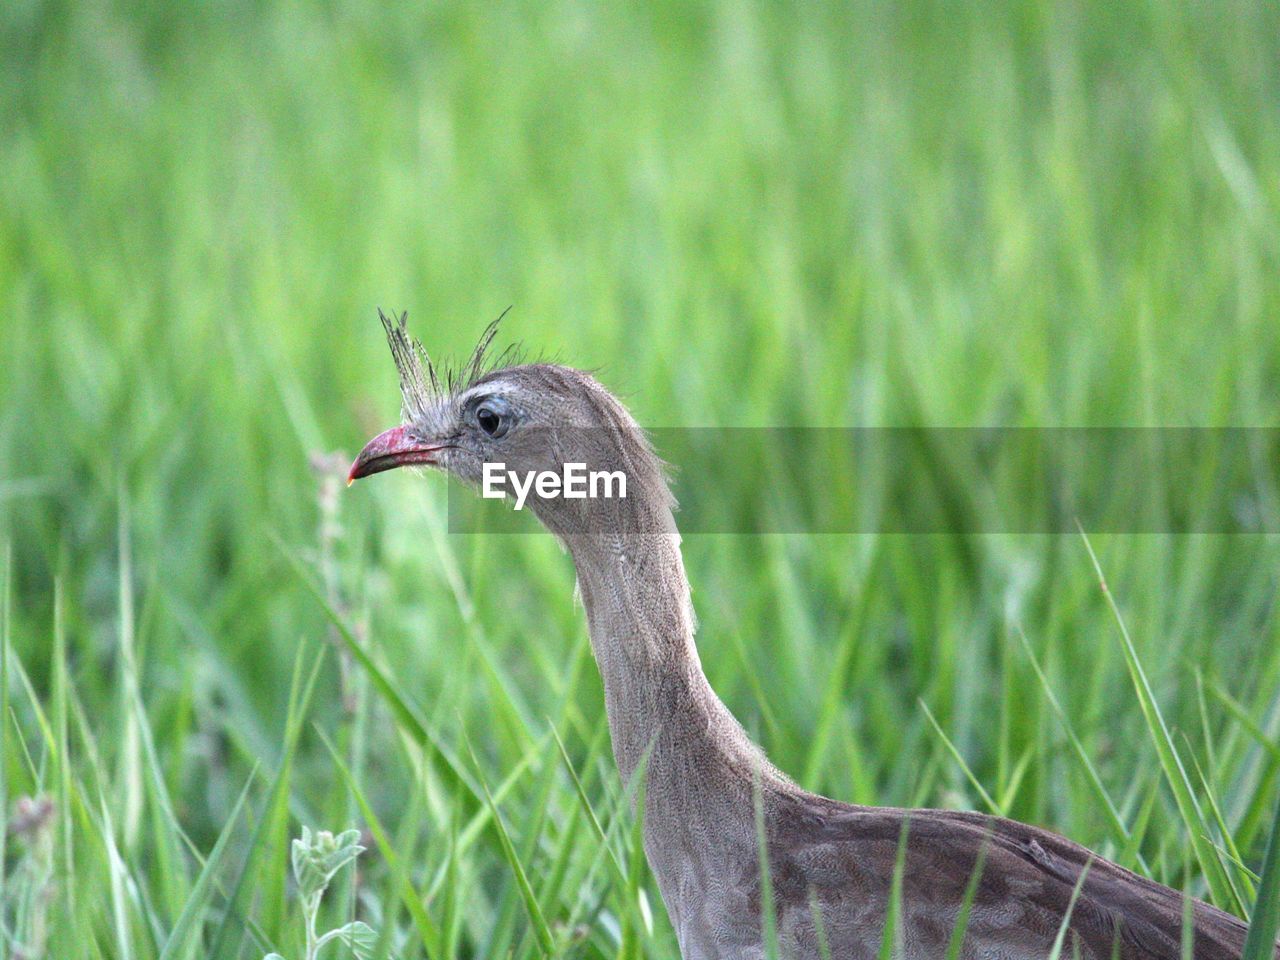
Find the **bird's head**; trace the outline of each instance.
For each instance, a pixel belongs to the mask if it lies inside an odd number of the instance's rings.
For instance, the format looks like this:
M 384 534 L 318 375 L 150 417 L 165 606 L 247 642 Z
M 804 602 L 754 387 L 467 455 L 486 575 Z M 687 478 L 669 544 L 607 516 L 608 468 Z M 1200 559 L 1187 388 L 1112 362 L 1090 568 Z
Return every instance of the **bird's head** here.
M 618 484 L 612 484 L 613 498 L 567 497 L 563 488 L 548 496 L 549 484 L 528 486 L 524 503 L 556 534 L 611 532 L 621 524 L 652 526 L 652 532 L 669 527 L 671 500 L 661 465 L 643 432 L 622 404 L 589 374 L 553 363 L 520 363 L 510 350 L 489 356 L 498 321 L 488 327 L 469 360 L 461 367 L 441 373 L 406 328 L 405 315 L 395 319 L 380 314 L 399 373 L 403 404 L 402 424 L 378 435 L 365 446 L 351 467 L 347 482 L 398 467 L 415 465 L 439 468 L 469 485 L 480 486 L 501 474 L 503 491 L 516 500 L 517 486 L 529 477 L 550 473 L 564 477 L 566 464 L 581 464 L 589 492 L 601 493 L 604 483 L 590 490 L 590 474 L 621 472 L 626 478 L 626 497 L 617 497 Z

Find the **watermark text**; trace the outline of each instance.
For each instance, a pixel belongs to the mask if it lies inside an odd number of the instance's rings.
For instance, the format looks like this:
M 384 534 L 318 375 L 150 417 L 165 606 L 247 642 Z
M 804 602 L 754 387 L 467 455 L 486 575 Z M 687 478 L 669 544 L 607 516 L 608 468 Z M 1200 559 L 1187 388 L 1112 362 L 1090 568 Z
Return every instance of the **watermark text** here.
M 564 463 L 561 473 L 552 470 L 527 471 L 522 478 L 517 471 L 507 470 L 505 462 L 484 462 L 483 467 L 482 496 L 487 499 L 503 499 L 508 493 L 508 487 L 515 497 L 514 510 L 522 510 L 531 491 L 543 499 L 599 499 L 626 498 L 627 477 L 623 471 L 588 471 L 585 463 Z

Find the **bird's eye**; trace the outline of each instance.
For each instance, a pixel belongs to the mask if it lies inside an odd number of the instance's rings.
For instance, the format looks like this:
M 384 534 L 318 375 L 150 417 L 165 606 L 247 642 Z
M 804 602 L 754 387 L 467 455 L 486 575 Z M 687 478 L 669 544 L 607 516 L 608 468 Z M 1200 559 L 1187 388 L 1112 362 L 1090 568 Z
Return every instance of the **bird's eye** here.
M 508 419 L 489 405 L 481 405 L 476 412 L 476 419 L 479 426 L 489 437 L 497 439 L 503 436 L 507 432 L 509 425 Z

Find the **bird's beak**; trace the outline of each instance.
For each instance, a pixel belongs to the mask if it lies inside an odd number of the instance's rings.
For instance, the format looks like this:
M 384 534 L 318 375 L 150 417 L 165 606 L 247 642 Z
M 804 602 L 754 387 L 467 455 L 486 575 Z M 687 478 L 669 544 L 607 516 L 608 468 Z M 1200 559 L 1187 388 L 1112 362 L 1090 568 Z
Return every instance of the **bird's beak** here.
M 409 465 L 423 465 L 436 463 L 433 454 L 444 447 L 441 445 L 432 445 L 415 438 L 404 425 L 386 431 L 373 438 L 361 451 L 352 465 L 347 480 L 348 486 L 358 479 L 398 467 Z

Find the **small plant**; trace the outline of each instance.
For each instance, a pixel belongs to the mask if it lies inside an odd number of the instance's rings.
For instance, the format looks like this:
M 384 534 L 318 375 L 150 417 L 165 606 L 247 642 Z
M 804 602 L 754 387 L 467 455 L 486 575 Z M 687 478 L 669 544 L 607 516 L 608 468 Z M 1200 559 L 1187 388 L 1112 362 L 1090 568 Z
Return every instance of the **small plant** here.
M 332 879 L 342 868 L 356 859 L 365 849 L 359 842 L 359 830 L 349 830 L 335 836 L 328 831 L 313 832 L 303 825 L 301 838 L 292 841 L 292 865 L 304 917 L 305 929 L 305 960 L 316 960 L 320 950 L 330 941 L 341 941 L 361 960 L 372 957 L 377 939 L 374 930 L 362 921 L 353 921 L 319 936 L 315 930 L 322 898 Z M 264 960 L 285 960 L 278 953 L 267 954 Z

